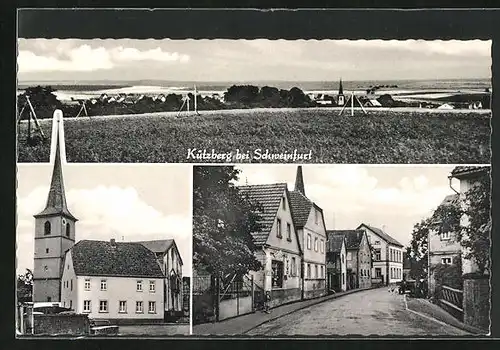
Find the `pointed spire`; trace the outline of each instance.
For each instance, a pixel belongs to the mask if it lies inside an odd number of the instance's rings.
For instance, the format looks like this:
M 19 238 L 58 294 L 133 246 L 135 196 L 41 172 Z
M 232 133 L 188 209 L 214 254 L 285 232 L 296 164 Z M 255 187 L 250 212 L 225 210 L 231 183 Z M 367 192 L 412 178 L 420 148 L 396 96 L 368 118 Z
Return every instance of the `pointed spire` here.
M 303 179 L 302 166 L 299 165 L 297 168 L 296 178 L 295 183 L 295 188 L 294 190 L 299 192 L 305 196 L 305 192 L 304 183 Z
M 343 95 L 343 91 L 342 78 L 340 78 L 339 89 L 339 93 L 337 94 L 342 95 Z
M 45 209 L 40 213 L 34 216 L 37 217 L 51 215 L 64 215 L 76 221 L 77 220 L 69 211 L 67 207 L 62 170 L 62 164 L 61 159 L 59 125 L 59 119 L 57 122 L 57 129 L 55 133 L 56 141 L 53 169 L 50 187 Z

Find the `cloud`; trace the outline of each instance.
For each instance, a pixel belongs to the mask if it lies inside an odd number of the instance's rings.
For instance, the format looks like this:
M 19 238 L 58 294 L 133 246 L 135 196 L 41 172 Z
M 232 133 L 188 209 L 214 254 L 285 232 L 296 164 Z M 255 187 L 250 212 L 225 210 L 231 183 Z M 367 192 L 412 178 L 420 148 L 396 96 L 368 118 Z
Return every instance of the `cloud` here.
M 57 46 L 51 51 L 47 52 L 48 46 L 45 44 L 37 46 L 38 49 L 43 48 L 42 53 L 36 53 L 30 50 L 24 49 L 20 49 L 18 55 L 18 65 L 20 73 L 51 71 L 66 71 L 83 72 L 99 70 L 109 70 L 117 66 L 135 62 L 142 62 L 185 63 L 190 60 L 190 56 L 176 52 L 168 52 L 159 47 L 152 49 L 142 51 L 136 48 L 119 46 L 108 49 L 102 46 L 94 48 L 87 44 L 79 45 L 75 45 L 70 42 L 59 41 Z
M 175 215 L 167 215 L 157 210 L 142 200 L 136 189 L 131 187 L 100 186 L 92 189 L 73 189 L 66 192 L 67 202 L 71 212 L 79 219 L 76 234 L 77 241 L 85 239 L 98 240 L 108 240 L 115 237 L 120 242 L 123 236 L 125 241 L 147 240 L 171 238 L 175 239 L 184 262 L 184 271 L 191 270 L 191 221 L 189 216 Z M 33 215 L 43 209 L 48 191 L 48 187 L 40 187 L 36 188 L 24 197 L 18 198 L 18 234 L 17 238 L 18 248 L 18 273 L 27 267 L 31 268 L 33 264 L 33 248 L 34 222 Z
M 403 50 L 415 52 L 419 52 L 423 54 L 439 54 L 459 56 L 464 55 L 470 56 L 468 55 L 491 56 L 491 41 L 475 40 L 460 41 L 456 40 L 443 41 L 439 40 L 428 41 L 422 40 L 406 40 L 402 41 L 398 40 L 339 40 L 338 44 L 342 46 L 364 49 L 380 49 Z

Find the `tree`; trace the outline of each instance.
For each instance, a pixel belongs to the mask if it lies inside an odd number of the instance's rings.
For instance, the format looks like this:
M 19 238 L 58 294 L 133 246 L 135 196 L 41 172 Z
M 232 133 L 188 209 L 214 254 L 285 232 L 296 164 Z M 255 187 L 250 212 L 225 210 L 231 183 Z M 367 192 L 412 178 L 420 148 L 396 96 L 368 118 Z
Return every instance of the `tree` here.
M 428 258 L 427 251 L 428 253 L 428 236 L 431 229 L 432 218 L 428 218 L 422 220 L 414 226 L 412 233 L 412 237 L 410 245 L 407 249 L 407 255 L 411 262 L 410 276 L 416 279 L 425 278 L 427 274 Z
M 25 274 L 18 275 L 17 280 L 17 298 L 18 302 L 27 302 L 32 301 L 33 285 L 33 274 L 30 269 L 26 269 Z
M 38 118 L 42 119 L 47 118 L 51 118 L 55 109 L 61 109 L 63 105 L 57 98 L 57 96 L 53 93 L 56 91 L 49 86 L 37 86 L 35 87 L 30 87 L 26 88 L 24 92 L 18 96 L 18 105 L 20 110 L 26 103 L 26 96 L 28 96 Z M 23 112 L 27 114 L 27 111 Z
M 241 195 L 232 182 L 238 179 L 239 171 L 230 166 L 194 166 L 193 171 L 193 264 L 197 269 L 210 273 L 224 276 L 232 273 L 244 274 L 251 270 L 258 270 L 262 267 L 259 261 L 253 256 L 256 250 L 251 233 L 259 232 L 261 228 L 257 221 L 261 218 L 258 213 L 260 208 Z

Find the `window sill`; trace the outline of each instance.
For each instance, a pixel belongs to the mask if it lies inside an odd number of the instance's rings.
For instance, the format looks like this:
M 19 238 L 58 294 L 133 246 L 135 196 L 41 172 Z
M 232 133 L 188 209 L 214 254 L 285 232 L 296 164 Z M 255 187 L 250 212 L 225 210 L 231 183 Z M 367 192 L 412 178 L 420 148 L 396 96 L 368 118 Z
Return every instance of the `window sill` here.
M 127 314 L 127 311 L 120 311 L 117 313 L 122 314 Z
M 144 312 L 142 311 L 137 311 L 134 313 L 139 314 L 144 314 Z
M 154 291 L 149 291 L 149 293 L 154 294 L 156 292 Z
M 99 311 L 100 315 L 102 312 L 102 314 L 106 314 L 110 312 L 108 311 Z
M 156 314 L 156 312 L 149 311 L 148 314 Z
M 143 290 L 136 290 L 136 292 L 141 292 L 142 294 Z
M 287 238 L 288 243 L 289 242 L 292 242 L 292 239 Z
M 107 291 L 107 289 L 100 289 L 100 291 Z
M 91 313 L 91 311 L 89 310 L 83 310 L 82 313 Z

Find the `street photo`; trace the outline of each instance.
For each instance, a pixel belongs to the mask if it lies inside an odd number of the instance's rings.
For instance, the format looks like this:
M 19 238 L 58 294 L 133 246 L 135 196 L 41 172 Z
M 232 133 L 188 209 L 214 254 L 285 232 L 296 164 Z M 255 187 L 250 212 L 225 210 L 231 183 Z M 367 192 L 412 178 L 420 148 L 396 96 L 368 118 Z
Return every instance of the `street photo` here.
M 18 162 L 49 162 L 51 117 L 56 109 L 61 110 L 66 121 L 67 158 L 70 163 L 306 163 L 409 164 L 485 164 L 490 162 L 491 108 L 491 40 L 325 40 L 141 39 L 18 38 L 17 129 Z
M 477 337 L 490 334 L 491 292 L 490 288 L 491 266 L 490 165 L 336 165 L 236 164 L 232 165 L 193 165 L 193 225 L 192 334 L 197 336 L 234 335 L 257 337 L 319 336 Z
M 63 120 L 54 115 L 52 135 L 54 142 L 49 164 L 18 164 L 17 177 L 17 190 L 16 337 L 122 337 L 185 336 L 190 334 L 190 288 L 192 248 L 190 191 L 191 185 L 191 166 L 156 164 L 138 166 L 127 164 L 70 164 L 65 161 Z

